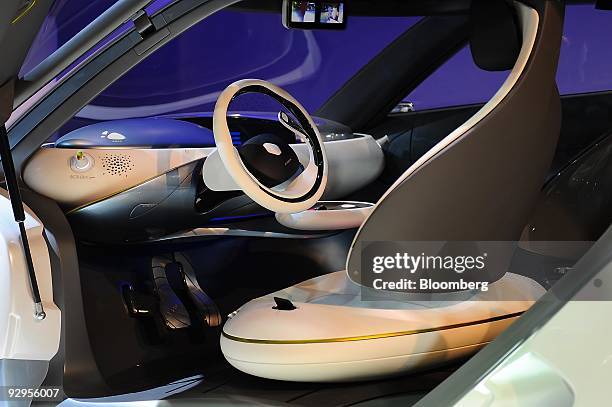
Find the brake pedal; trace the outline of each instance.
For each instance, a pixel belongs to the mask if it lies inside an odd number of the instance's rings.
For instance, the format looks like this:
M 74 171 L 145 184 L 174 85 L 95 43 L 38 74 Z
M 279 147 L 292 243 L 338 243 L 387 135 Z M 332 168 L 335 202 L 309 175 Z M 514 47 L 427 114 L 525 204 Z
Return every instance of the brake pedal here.
M 153 313 L 156 305 L 157 305 L 155 300 L 149 296 L 135 291 L 132 285 L 126 284 L 121 287 L 121 293 L 129 315 L 136 318 L 150 317 Z

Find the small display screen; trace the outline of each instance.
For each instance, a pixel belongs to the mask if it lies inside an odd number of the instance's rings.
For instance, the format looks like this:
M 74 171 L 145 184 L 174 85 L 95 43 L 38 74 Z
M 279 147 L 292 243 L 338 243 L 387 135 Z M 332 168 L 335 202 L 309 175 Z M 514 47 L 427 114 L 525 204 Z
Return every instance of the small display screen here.
M 283 17 L 283 24 L 288 28 L 315 29 L 343 29 L 346 25 L 346 8 L 345 1 L 327 1 L 284 0 Z
M 307 1 L 297 1 L 292 1 L 292 5 L 291 22 L 296 23 L 314 23 L 316 20 L 316 3 Z
M 323 3 L 321 12 L 320 17 L 320 22 L 324 24 L 342 24 L 344 19 L 344 3 L 340 2 L 334 3 Z

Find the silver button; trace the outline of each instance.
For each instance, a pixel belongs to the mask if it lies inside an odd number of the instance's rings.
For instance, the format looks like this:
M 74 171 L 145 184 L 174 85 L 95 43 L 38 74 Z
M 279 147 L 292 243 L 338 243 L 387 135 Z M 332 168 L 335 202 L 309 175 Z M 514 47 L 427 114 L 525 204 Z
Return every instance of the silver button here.
M 282 154 L 280 147 L 279 148 L 276 144 L 270 143 L 264 143 L 263 146 L 266 150 L 269 153 L 278 156 Z

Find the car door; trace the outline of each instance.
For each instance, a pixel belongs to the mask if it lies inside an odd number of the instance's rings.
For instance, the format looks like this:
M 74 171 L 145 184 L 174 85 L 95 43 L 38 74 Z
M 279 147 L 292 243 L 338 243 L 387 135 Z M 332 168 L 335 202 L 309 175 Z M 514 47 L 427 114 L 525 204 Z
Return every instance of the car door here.
M 32 42 L 46 16 L 52 0 L 4 0 L 0 10 L 0 52 L 2 60 L 0 67 L 0 146 L 3 171 L 0 186 L 0 333 L 0 386 L 8 389 L 16 386 L 39 387 L 47 374 L 49 362 L 59 349 L 61 324 L 60 311 L 53 298 L 50 257 L 42 223 L 30 209 L 23 206 L 4 124 L 13 111 L 15 86 L 19 83 L 18 74 Z M 10 398 L 16 396 L 14 389 L 2 395 Z

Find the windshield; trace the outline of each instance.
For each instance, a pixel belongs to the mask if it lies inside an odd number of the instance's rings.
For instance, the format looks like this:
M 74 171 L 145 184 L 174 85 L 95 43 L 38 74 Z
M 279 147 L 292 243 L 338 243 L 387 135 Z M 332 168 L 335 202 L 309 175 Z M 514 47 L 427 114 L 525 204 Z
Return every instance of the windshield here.
M 315 111 L 349 79 L 385 47 L 418 21 L 420 17 L 353 17 L 345 31 L 289 30 L 282 26 L 280 14 L 232 10 L 224 10 L 211 16 L 159 50 L 116 82 L 79 113 L 78 118 L 96 121 L 184 112 L 211 112 L 217 97 L 228 84 L 240 79 L 249 78 L 264 79 L 285 88 L 311 112 Z M 240 110 L 267 111 L 272 107 L 260 102 L 239 106 Z

